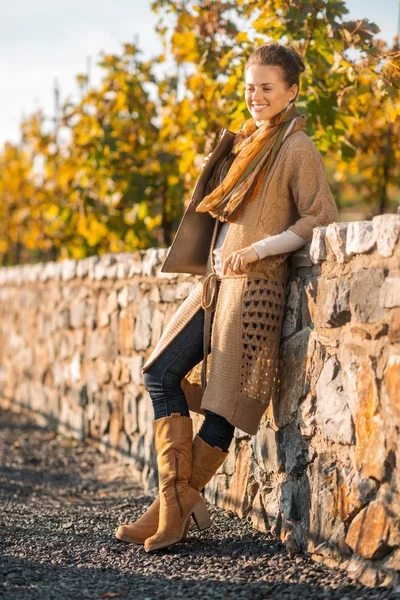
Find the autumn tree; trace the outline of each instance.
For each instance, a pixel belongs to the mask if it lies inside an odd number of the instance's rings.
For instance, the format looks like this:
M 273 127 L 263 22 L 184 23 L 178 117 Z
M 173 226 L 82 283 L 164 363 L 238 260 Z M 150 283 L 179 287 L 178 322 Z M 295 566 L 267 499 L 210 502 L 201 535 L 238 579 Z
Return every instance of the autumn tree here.
M 99 87 L 90 89 L 85 75 L 76 76 L 83 93 L 78 103 L 67 99 L 62 105 L 55 129 L 39 110 L 21 123 L 21 144 L 6 144 L 0 154 L 0 254 L 1 264 L 84 256 L 170 245 L 201 168 L 203 156 L 212 149 L 222 127 L 236 132 L 249 117 L 244 98 L 244 64 L 254 47 L 269 41 L 292 45 L 303 57 L 307 67 L 302 76 L 297 108 L 307 115 L 307 131 L 323 155 L 333 192 L 341 208 L 352 197 L 369 206 L 370 216 L 395 208 L 400 159 L 399 40 L 391 47 L 375 37 L 379 27 L 365 19 L 348 22 L 346 4 L 340 0 L 234 0 L 216 2 L 212 0 L 155 0 L 150 4 L 157 17 L 156 32 L 164 43 L 161 54 L 144 61 L 137 45 L 124 44 L 120 55 L 103 54 L 99 63 L 105 73 Z

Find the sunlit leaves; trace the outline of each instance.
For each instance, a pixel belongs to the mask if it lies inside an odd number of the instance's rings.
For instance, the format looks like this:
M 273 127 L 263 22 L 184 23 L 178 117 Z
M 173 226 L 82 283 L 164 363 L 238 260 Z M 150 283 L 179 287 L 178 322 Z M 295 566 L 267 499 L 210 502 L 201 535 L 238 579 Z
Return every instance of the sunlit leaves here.
M 0 259 L 3 264 L 70 257 L 81 258 L 88 255 L 142 249 L 152 245 L 170 245 L 201 168 L 203 156 L 212 149 L 223 126 L 236 132 L 250 116 L 244 100 L 244 65 L 254 46 L 270 41 L 292 45 L 305 60 L 306 70 L 301 77 L 297 109 L 307 115 L 306 129 L 323 155 L 335 196 L 342 206 L 353 201 L 365 201 L 375 213 L 393 207 L 398 187 L 400 156 L 400 53 L 397 45 L 391 49 L 375 35 L 380 29 L 366 19 L 347 21 L 347 9 L 343 0 L 254 0 L 247 2 L 240 0 L 157 0 L 150 3 L 158 17 L 156 31 L 163 41 L 163 53 L 145 61 L 135 44 L 123 44 L 121 54 L 103 54 L 99 62 L 105 75 L 99 87 L 88 89 L 87 75 L 76 75 L 81 92 L 80 102 L 64 102 L 56 132 L 39 109 L 21 123 L 21 145 L 6 144 L 0 154 Z M 159 64 L 169 65 L 160 71 Z

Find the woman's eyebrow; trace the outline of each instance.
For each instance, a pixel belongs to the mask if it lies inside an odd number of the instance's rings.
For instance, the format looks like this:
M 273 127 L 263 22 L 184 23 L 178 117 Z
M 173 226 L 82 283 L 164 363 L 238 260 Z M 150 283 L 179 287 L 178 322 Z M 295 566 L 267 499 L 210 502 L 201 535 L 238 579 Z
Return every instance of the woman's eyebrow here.
M 267 84 L 276 85 L 273 82 L 266 82 L 259 85 L 269 85 Z M 254 86 L 254 84 L 248 83 L 248 84 L 245 85 L 249 86 Z

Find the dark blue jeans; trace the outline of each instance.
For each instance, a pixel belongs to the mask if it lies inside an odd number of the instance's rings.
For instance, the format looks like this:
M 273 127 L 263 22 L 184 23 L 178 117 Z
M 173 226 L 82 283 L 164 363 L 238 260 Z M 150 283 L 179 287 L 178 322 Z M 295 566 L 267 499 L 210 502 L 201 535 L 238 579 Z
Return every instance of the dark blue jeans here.
M 180 384 L 184 376 L 203 359 L 204 308 L 200 308 L 198 311 L 143 375 L 144 384 L 151 397 L 154 409 L 155 419 L 168 416 L 173 412 L 177 412 L 184 416 L 190 416 L 189 410 L 186 398 Z M 211 446 L 218 446 L 224 451 L 228 450 L 234 435 L 234 427 L 224 417 L 204 408 L 205 417 L 198 434 L 203 440 Z M 215 312 L 213 312 L 211 323 L 213 323 Z M 210 345 L 207 352 L 211 351 Z

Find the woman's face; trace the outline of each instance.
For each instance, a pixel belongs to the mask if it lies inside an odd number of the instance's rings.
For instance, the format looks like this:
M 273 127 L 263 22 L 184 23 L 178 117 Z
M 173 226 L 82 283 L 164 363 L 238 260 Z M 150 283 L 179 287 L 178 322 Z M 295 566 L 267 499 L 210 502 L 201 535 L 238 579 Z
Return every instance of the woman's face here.
M 298 89 L 297 83 L 292 85 L 289 89 L 286 89 L 283 79 L 283 73 L 281 67 L 273 65 L 260 65 L 256 64 L 250 66 L 247 70 L 245 77 L 245 96 L 247 107 L 252 116 L 256 122 L 266 121 L 270 119 L 284 109 L 293 100 L 297 93 Z

